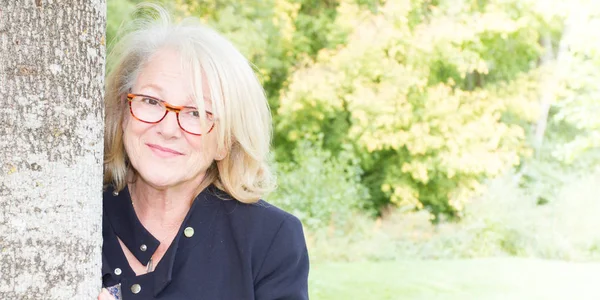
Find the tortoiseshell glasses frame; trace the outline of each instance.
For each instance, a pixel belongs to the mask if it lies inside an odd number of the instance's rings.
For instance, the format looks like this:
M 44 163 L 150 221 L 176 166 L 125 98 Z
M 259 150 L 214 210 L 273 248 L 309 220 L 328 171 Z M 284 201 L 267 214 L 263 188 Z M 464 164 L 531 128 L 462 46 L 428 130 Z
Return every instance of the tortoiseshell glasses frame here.
M 135 119 L 141 122 L 151 124 L 156 124 L 162 121 L 170 111 L 176 114 L 179 127 L 185 132 L 194 135 L 199 136 L 210 133 L 214 129 L 215 125 L 213 114 L 206 110 L 203 121 L 196 107 L 186 106 L 175 106 L 155 97 L 142 94 L 131 93 L 127 93 L 126 98 L 128 101 L 130 113 Z

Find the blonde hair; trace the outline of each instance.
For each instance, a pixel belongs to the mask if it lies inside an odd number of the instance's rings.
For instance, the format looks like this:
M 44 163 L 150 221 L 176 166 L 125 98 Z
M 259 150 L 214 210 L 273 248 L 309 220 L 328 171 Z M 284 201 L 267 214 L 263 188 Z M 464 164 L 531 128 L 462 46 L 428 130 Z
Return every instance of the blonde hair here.
M 152 55 L 161 49 L 168 48 L 177 50 L 181 55 L 182 63 L 192 75 L 190 79 L 193 87 L 193 94 L 200 109 L 204 109 L 202 82 L 204 73 L 207 81 L 213 111 L 218 123 L 213 134 L 217 134 L 218 151 L 227 150 L 227 157 L 213 163 L 206 173 L 201 189 L 213 184 L 239 201 L 250 203 L 257 201 L 274 188 L 274 179 L 269 165 L 272 130 L 271 116 L 264 91 L 249 63 L 237 49 L 226 39 L 213 30 L 201 24 L 197 19 L 189 18 L 177 23 L 173 23 L 168 13 L 161 7 L 153 4 L 143 4 L 135 11 L 142 16 L 135 19 L 126 26 L 110 54 L 108 60 L 110 64 L 106 83 L 105 104 L 106 111 L 105 130 L 104 185 L 113 185 L 116 191 L 122 190 L 127 184 L 127 175 L 136 173 L 129 163 L 124 147 L 122 121 L 129 110 L 123 96 L 134 84 L 140 71 Z

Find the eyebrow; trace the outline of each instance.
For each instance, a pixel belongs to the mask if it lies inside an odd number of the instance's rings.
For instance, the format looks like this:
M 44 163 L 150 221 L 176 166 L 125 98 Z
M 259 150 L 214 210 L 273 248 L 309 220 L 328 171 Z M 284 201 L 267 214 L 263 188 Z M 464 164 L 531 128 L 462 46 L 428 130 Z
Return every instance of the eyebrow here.
M 143 85 L 140 89 L 150 88 L 161 94 L 163 94 L 164 89 L 160 86 L 156 84 L 152 83 L 150 83 Z M 212 101 L 207 95 L 203 95 L 203 99 L 204 101 L 208 101 L 212 103 Z M 153 96 L 147 95 L 143 95 L 148 97 L 155 98 L 164 102 L 167 102 L 161 98 Z M 183 106 L 183 107 L 196 109 L 199 107 L 193 106 Z M 206 109 L 207 108 L 205 104 L 205 111 Z M 189 97 L 190 100 L 193 97 Z
M 161 87 L 158 85 L 153 83 L 149 83 L 142 86 L 141 89 L 148 88 L 154 89 L 155 90 L 160 93 L 164 92 L 163 91 L 162 87 Z

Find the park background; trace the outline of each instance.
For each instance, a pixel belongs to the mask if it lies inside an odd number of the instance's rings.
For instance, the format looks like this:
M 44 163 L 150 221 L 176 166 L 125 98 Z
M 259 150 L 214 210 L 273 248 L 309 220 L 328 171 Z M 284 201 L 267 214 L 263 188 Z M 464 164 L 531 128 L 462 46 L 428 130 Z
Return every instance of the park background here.
M 597 283 L 600 273 L 600 173 L 600 32 L 600 2 L 592 0 L 255 0 L 174 0 L 162 2 L 178 19 L 193 16 L 230 38 L 251 62 L 266 91 L 274 120 L 273 161 L 280 187 L 266 199 L 298 216 L 304 224 L 311 258 L 310 291 L 311 299 L 600 299 Z M 123 23 L 133 11 L 138 0 L 107 0 L 107 52 Z

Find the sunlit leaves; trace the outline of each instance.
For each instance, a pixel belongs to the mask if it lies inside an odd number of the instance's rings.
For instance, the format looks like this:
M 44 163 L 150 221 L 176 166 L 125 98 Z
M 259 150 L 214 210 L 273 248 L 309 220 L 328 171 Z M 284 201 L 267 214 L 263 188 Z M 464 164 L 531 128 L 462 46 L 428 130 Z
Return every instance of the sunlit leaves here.
M 531 43 L 530 36 L 521 32 L 529 32 L 523 19 L 511 17 L 501 12 L 472 13 L 459 9 L 449 15 L 437 7 L 430 7 L 427 13 L 433 20 L 415 24 L 408 24 L 413 7 L 409 1 L 391 1 L 380 9 L 382 13 L 358 12 L 345 3 L 337 21 L 357 25 L 346 45 L 337 49 L 321 51 L 315 63 L 310 63 L 293 73 L 288 89 L 281 99 L 278 113 L 283 117 L 277 128 L 291 140 L 316 136 L 323 132 L 325 138 L 342 135 L 344 142 L 354 143 L 356 150 L 374 154 L 383 151 L 397 153 L 385 158 L 387 168 L 378 170 L 369 169 L 380 164 L 369 162 L 367 155 L 362 155 L 368 176 L 382 171 L 384 175 L 373 188 L 378 189 L 393 203 L 419 208 L 425 205 L 437 213 L 462 209 L 462 203 L 480 191 L 480 179 L 498 175 L 511 166 L 517 165 L 524 151 L 525 131 L 516 124 L 505 123 L 502 118 L 515 103 L 494 90 L 495 85 L 490 85 L 490 91 L 473 84 L 473 90 L 464 90 L 469 74 L 486 75 L 492 71 L 508 72 L 496 78 L 517 77 L 513 62 L 508 62 L 509 68 L 501 67 L 507 62 L 501 59 L 491 60 L 483 55 L 492 36 L 506 39 L 521 37 L 525 40 L 514 41 L 515 45 Z M 329 122 L 338 121 L 340 115 L 346 116 L 341 127 L 333 128 L 326 126 Z M 522 71 L 530 67 L 528 61 L 518 66 Z M 343 12 L 351 12 L 356 18 L 345 18 Z M 531 53 L 535 53 L 537 46 L 534 42 Z

